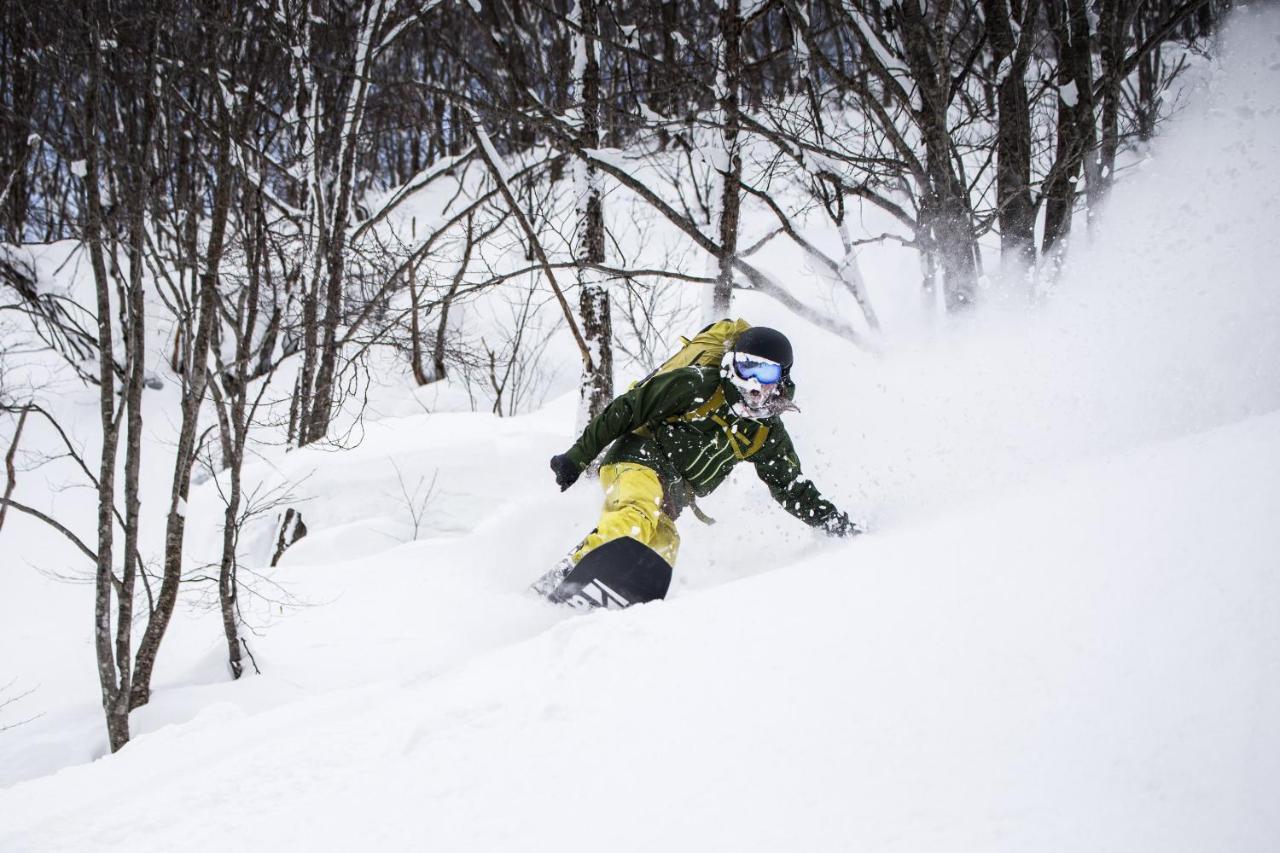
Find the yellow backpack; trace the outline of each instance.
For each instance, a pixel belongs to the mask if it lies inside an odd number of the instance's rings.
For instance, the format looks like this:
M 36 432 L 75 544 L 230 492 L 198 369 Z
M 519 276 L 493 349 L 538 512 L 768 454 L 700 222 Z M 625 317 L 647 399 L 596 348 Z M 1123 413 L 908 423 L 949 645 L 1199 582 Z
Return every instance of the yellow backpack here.
M 725 353 L 741 334 L 750 328 L 750 324 L 741 319 L 726 319 L 710 323 L 691 338 L 680 337 L 682 347 L 678 352 L 633 386 L 641 384 L 658 375 L 691 366 L 709 367 L 719 367 Z M 719 387 L 711 397 L 695 410 L 669 420 L 701 420 L 720 407 L 724 401 L 723 391 Z
M 744 320 L 725 319 L 706 326 L 692 338 L 681 337 L 682 347 L 678 352 L 641 381 L 645 381 L 657 375 L 690 366 L 719 366 L 725 353 L 751 325 Z M 711 397 L 692 411 L 666 419 L 670 422 L 702 420 L 709 417 L 722 427 L 729 438 L 732 451 L 741 461 L 755 454 L 763 445 L 769 433 L 768 427 L 762 425 L 757 428 L 752 439 L 748 440 L 714 413 L 725 402 L 724 391 L 718 387 Z
M 682 348 L 646 378 L 688 366 L 719 366 L 725 353 L 736 339 L 750 328 L 750 324 L 741 319 L 734 320 L 724 319 L 713 323 L 703 328 L 692 338 L 681 337 Z

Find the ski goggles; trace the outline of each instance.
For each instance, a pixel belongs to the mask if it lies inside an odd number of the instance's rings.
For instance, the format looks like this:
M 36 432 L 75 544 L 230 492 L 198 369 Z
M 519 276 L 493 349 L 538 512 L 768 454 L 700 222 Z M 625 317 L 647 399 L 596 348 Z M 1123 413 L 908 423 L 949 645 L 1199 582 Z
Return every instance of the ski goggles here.
M 782 379 L 783 373 L 783 367 L 779 363 L 743 354 L 737 354 L 734 359 L 734 367 L 738 376 L 744 380 L 754 379 L 765 385 L 778 383 Z

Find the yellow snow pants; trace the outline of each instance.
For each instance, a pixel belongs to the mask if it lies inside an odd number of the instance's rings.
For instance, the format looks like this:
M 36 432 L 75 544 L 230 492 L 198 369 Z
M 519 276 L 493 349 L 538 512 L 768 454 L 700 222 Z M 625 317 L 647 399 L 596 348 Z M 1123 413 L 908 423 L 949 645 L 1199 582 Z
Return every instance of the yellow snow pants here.
M 663 489 L 656 472 L 646 466 L 634 463 L 619 463 L 601 466 L 600 481 L 605 493 L 605 501 L 602 514 L 596 528 L 585 538 L 573 556 L 575 562 L 600 545 L 620 537 L 629 536 L 648 546 L 673 565 L 678 551 L 680 539 L 674 523 L 663 511 Z

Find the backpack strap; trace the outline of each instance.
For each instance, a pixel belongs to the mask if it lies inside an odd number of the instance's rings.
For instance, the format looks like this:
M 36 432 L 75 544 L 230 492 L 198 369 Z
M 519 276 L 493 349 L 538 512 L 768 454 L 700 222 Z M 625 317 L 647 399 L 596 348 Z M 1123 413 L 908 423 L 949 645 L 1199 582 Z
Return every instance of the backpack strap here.
M 705 419 L 725 402 L 725 396 L 722 388 L 717 387 L 710 397 L 694 409 L 682 414 L 666 418 L 664 422 L 670 424 L 681 422 L 691 422 Z M 633 430 L 633 433 L 645 438 L 650 438 L 653 434 L 652 430 L 647 424 Z
M 745 460 L 759 451 L 763 446 L 769 434 L 769 427 L 763 424 L 759 425 L 750 443 L 726 421 L 718 415 L 713 414 L 709 417 L 719 425 L 728 437 L 732 451 L 739 461 Z
M 667 422 L 672 423 L 682 421 L 687 422 L 705 419 L 723 405 L 725 401 L 725 395 L 722 387 L 718 385 L 710 397 L 696 408 L 682 415 L 667 419 Z
M 732 452 L 739 461 L 745 460 L 752 456 L 762 448 L 768 437 L 770 431 L 768 425 L 760 424 L 750 442 L 726 420 L 716 413 L 726 400 L 723 388 L 718 386 L 711 396 L 696 408 L 688 412 L 665 419 L 665 423 L 693 422 L 709 418 L 719 426 L 728 438 Z M 651 438 L 653 434 L 652 430 L 647 424 L 633 431 L 637 435 L 646 438 Z

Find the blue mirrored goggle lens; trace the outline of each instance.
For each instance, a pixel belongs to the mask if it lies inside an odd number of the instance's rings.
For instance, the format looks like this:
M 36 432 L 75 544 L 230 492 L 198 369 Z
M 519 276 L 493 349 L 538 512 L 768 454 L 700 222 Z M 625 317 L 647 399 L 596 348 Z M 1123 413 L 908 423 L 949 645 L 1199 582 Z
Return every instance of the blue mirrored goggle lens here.
M 745 357 L 739 357 L 735 359 L 735 368 L 739 376 L 745 380 L 750 379 L 755 379 L 763 384 L 773 384 L 779 382 L 782 377 L 783 369 L 781 365 L 775 362 L 758 360 Z

